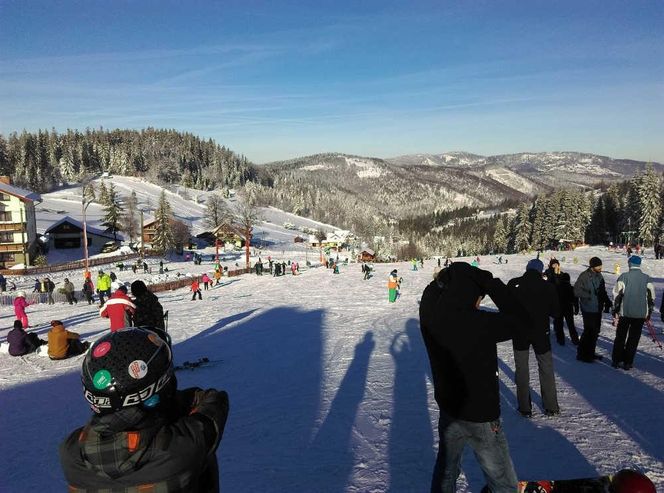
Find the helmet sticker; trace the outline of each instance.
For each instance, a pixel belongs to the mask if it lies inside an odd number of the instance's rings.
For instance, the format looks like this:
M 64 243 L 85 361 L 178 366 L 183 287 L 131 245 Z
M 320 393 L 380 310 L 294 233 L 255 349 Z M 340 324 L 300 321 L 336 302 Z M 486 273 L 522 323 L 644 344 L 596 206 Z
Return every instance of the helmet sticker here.
M 93 357 L 95 358 L 99 358 L 104 356 L 105 355 L 110 351 L 111 347 L 111 343 L 107 341 L 105 341 L 96 346 L 93 352 Z
M 103 390 L 111 384 L 111 373 L 107 370 L 103 369 L 96 372 L 93 378 L 93 384 L 96 389 Z
M 143 406 L 150 408 L 155 407 L 160 401 L 160 397 L 157 393 L 143 402 Z
M 157 346 L 161 346 L 162 342 L 163 343 L 162 339 L 155 334 L 151 333 L 148 336 L 148 338 L 151 342 Z
M 129 364 L 128 368 L 128 372 L 131 377 L 135 379 L 142 379 L 147 375 L 148 371 L 148 365 L 142 360 L 134 360 Z

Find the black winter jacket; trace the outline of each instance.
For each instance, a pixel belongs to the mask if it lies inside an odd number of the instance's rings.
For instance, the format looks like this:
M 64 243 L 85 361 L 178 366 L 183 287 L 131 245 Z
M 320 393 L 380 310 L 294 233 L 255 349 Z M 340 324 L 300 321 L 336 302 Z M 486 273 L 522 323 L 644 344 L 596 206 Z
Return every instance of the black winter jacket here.
M 229 410 L 228 395 L 224 391 L 192 389 L 177 392 L 176 397 L 166 411 L 149 413 L 131 426 L 113 414 L 95 417 L 84 427 L 76 430 L 60 445 L 60 458 L 70 492 L 136 493 L 141 492 L 166 493 L 179 492 L 210 493 L 219 491 L 218 465 L 215 453 L 222 436 Z
M 420 327 L 430 360 L 436 401 L 440 409 L 452 418 L 475 422 L 489 422 L 500 417 L 499 386 L 496 342 L 510 340 L 516 332 L 525 330 L 527 317 L 506 287 L 499 279 L 492 279 L 490 273 L 463 263 L 455 262 L 441 272 L 436 279 L 425 288 L 420 305 Z M 484 293 L 489 295 L 500 311 L 493 312 L 476 309 L 474 305 L 478 296 Z
M 531 344 L 536 354 L 542 354 L 551 350 L 550 337 L 550 322 L 549 317 L 560 317 L 561 313 L 558 295 L 555 285 L 551 282 L 546 282 L 538 271 L 528 270 L 520 277 L 511 279 L 508 283 L 508 287 L 512 290 L 524 309 L 532 320 L 532 324 L 524 334 L 514 337 L 513 346 L 515 350 L 528 350 Z
M 149 291 L 147 291 L 135 297 L 136 310 L 133 317 L 135 326 L 147 326 L 165 329 L 164 314 L 163 308 L 156 295 Z

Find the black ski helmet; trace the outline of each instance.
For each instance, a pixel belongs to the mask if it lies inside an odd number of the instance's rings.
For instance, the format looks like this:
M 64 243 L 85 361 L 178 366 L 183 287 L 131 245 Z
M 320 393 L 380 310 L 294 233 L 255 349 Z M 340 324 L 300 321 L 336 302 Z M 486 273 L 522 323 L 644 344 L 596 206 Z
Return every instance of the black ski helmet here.
M 99 414 L 107 414 L 125 408 L 141 404 L 148 408 L 153 408 L 159 404 L 165 394 L 174 391 L 175 378 L 173 374 L 172 354 L 169 345 L 154 332 L 146 328 L 125 328 L 108 334 L 97 340 L 87 353 L 83 362 L 81 377 L 84 389 L 84 395 L 94 411 Z
M 623 469 L 614 476 L 611 483 L 611 491 L 614 493 L 656 493 L 655 487 L 651 480 L 645 475 L 637 471 L 627 469 Z

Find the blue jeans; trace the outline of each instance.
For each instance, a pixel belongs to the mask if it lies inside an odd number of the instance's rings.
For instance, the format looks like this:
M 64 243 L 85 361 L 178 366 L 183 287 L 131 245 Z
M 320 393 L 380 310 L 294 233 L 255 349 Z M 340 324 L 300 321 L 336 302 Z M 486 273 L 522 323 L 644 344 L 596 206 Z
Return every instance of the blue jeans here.
M 467 444 L 471 447 L 479 463 L 491 492 L 496 493 L 513 493 L 517 491 L 518 480 L 510 457 L 507 441 L 502 429 L 500 420 L 489 422 L 479 423 L 452 419 L 441 411 L 439 421 L 439 449 L 433 475 L 431 489 L 431 493 L 454 493 L 456 489 L 456 481 L 460 473 L 460 465 L 464 448 Z

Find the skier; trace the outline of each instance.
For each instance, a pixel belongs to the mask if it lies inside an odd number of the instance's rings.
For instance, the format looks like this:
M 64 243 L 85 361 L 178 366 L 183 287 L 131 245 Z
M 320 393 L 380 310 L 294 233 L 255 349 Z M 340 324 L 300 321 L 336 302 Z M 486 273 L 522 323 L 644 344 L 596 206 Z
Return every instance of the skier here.
M 23 328 L 27 330 L 30 327 L 28 318 L 25 309 L 32 304 L 26 300 L 26 293 L 23 291 L 18 291 L 16 295 L 13 305 L 16 319 L 20 320 Z
M 388 280 L 388 301 L 393 304 L 397 298 L 397 293 L 399 286 L 399 280 L 397 276 L 397 271 L 395 268 L 390 274 Z
M 82 290 L 86 300 L 90 306 L 93 303 L 94 299 L 94 286 L 91 279 L 87 276 L 84 282 Z
M 574 295 L 570 282 L 570 275 L 561 272 L 560 263 L 556 258 L 552 258 L 549 262 L 549 266 L 545 272 L 546 280 L 554 286 L 556 290 L 560 307 L 560 316 L 554 318 L 554 331 L 558 345 L 565 345 L 564 322 L 566 321 L 571 340 L 574 345 L 578 345 L 578 335 L 574 324 L 573 309 L 576 304 L 578 313 L 578 301 Z
M 75 296 L 75 289 L 74 284 L 70 282 L 68 278 L 65 277 L 63 287 L 66 299 L 67 302 L 71 305 L 78 302 Z
M 88 341 L 82 342 L 78 333 L 68 331 L 64 328 L 64 324 L 58 320 L 53 320 L 51 323 L 51 329 L 48 333 L 48 355 L 51 360 L 57 360 L 66 359 L 83 353 L 88 349 L 90 344 Z
M 221 268 L 217 269 L 215 269 L 214 273 L 215 285 L 219 285 L 221 280 L 222 274 Z
M 134 304 L 136 308 L 133 318 L 133 322 L 134 326 L 139 327 L 143 326 L 154 327 L 165 330 L 164 312 L 163 308 L 156 295 L 149 291 L 144 282 L 140 280 L 136 280 L 131 285 L 131 291 L 134 298 Z
M 22 356 L 33 352 L 40 346 L 47 343 L 46 341 L 42 340 L 34 333 L 29 333 L 24 329 L 20 320 L 14 320 L 13 328 L 7 335 L 7 341 L 9 345 L 9 354 L 13 356 Z
M 413 258 L 411 261 L 412 267 L 412 271 L 416 271 L 418 270 L 417 263 L 417 259 Z
M 612 354 L 612 366 L 617 369 L 621 364 L 624 371 L 632 368 L 642 329 L 644 322 L 650 319 L 654 304 L 655 292 L 651 277 L 641 271 L 641 264 L 642 260 L 640 256 L 632 255 L 628 262 L 629 270 L 621 275 L 617 280 L 613 290 L 616 311 L 620 318 L 617 325 Z
M 193 293 L 191 301 L 193 301 L 196 299 L 196 295 L 198 295 L 200 301 L 201 299 L 202 301 L 202 296 L 198 279 L 194 279 L 194 280 L 191 285 L 191 292 Z
M 456 262 L 441 271 L 423 292 L 419 313 L 421 330 L 431 366 L 435 398 L 439 408 L 439 423 L 438 427 L 440 444 L 432 479 L 431 493 L 455 492 L 463 451 L 467 443 L 472 447 L 493 493 L 514 493 L 517 489 L 517 478 L 509 453 L 507 442 L 500 419 L 500 401 L 496 343 L 508 340 L 523 330 L 528 317 L 503 283 L 487 271 L 475 268 L 466 263 Z M 500 312 L 481 311 L 477 308 L 485 294 L 489 295 Z
M 223 435 L 229 408 L 227 392 L 211 389 L 189 388 L 179 391 L 174 373 L 171 349 L 155 332 L 139 328 L 129 328 L 107 335 L 96 341 L 84 359 L 81 373 L 85 397 L 95 414 L 86 425 L 73 431 L 60 446 L 60 460 L 70 491 L 176 491 L 210 493 L 219 491 L 219 475 L 216 452 Z
M 136 310 L 136 306 L 127 295 L 127 287 L 123 285 L 117 290 L 113 294 L 102 307 L 99 312 L 101 317 L 105 318 L 109 318 L 111 332 L 114 332 L 122 328 L 132 326 L 132 317 Z
M 588 363 L 592 363 L 596 360 L 602 360 L 601 355 L 596 354 L 595 350 L 601 327 L 602 308 L 608 314 L 612 304 L 605 289 L 605 282 L 601 273 L 602 267 L 602 261 L 597 257 L 592 257 L 589 262 L 589 267 L 579 275 L 574 286 L 574 293 L 579 299 L 583 320 L 584 330 L 581 336 L 577 352 L 577 360 Z
M 211 284 L 211 280 L 209 277 L 207 273 L 203 273 L 201 280 L 202 280 L 204 288 L 204 290 L 208 290 L 209 284 L 210 282 Z
M 532 408 L 529 381 L 529 352 L 532 345 L 537 360 L 544 413 L 548 416 L 558 415 L 560 411 L 558 403 L 550 340 L 550 326 L 549 317 L 560 317 L 560 309 L 557 291 L 553 284 L 544 280 L 541 275 L 545 267 L 540 259 L 533 259 L 528 262 L 524 275 L 510 280 L 507 284 L 528 314 L 531 322 L 526 332 L 514 336 L 513 341 L 514 352 L 518 410 L 523 417 L 532 417 Z

